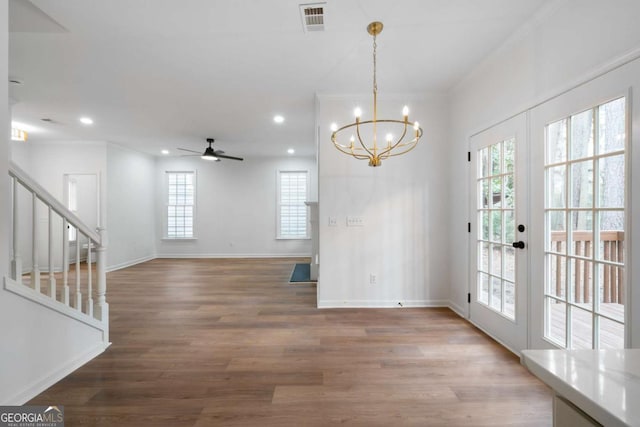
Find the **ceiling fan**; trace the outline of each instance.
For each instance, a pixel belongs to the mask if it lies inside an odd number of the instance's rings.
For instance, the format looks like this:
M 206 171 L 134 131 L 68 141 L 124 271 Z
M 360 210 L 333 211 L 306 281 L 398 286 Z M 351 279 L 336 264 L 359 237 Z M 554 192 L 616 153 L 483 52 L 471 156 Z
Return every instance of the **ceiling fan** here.
M 222 159 L 228 159 L 242 161 L 243 158 L 225 155 L 223 150 L 215 150 L 211 147 L 215 140 L 212 138 L 207 138 L 206 140 L 209 145 L 201 155 L 198 151 L 189 150 L 191 149 L 178 148 L 178 150 L 196 153 L 196 154 L 186 156 L 200 156 L 202 159 L 212 161 L 219 161 Z

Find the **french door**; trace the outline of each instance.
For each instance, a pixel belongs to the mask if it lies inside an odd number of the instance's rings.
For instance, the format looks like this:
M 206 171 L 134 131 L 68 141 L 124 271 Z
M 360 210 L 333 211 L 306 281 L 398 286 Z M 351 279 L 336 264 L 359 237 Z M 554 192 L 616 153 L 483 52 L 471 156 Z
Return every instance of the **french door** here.
M 571 349 L 624 348 L 627 337 L 625 309 L 630 295 L 627 264 L 629 239 L 627 210 L 628 202 L 628 147 L 629 89 L 623 87 L 614 79 L 603 78 L 595 84 L 583 87 L 538 107 L 531 112 L 532 146 L 532 235 L 531 248 L 537 255 L 532 258 L 532 345 L 536 348 L 564 348 Z
M 527 119 L 524 113 L 474 136 L 470 140 L 471 163 L 470 178 L 471 197 L 470 204 L 471 229 L 470 254 L 470 320 L 515 352 L 527 348 L 527 279 L 528 275 L 527 246 L 527 200 Z

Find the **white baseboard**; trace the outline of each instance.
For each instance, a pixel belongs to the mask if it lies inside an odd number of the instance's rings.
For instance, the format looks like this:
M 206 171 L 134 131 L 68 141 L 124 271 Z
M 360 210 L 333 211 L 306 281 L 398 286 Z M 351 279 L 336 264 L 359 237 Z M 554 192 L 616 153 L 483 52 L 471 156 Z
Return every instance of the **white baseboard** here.
M 476 327 L 480 330 L 485 334 L 505 348 L 510 351 L 515 355 L 521 358 L 521 353 L 517 350 L 513 348 L 513 347 L 497 337 L 485 329 L 485 328 L 468 318 L 467 321 Z
M 187 254 L 181 253 L 179 254 L 158 254 L 156 258 L 166 259 L 175 258 L 195 259 L 206 258 L 213 258 L 211 259 L 220 258 L 220 259 L 227 258 L 301 258 L 310 258 L 311 254 L 247 254 L 212 254 L 190 253 Z
M 338 300 L 320 300 L 316 306 L 321 309 L 326 308 L 396 308 L 419 307 L 423 308 L 432 307 L 449 307 L 449 302 L 445 300 L 346 300 L 342 301 Z
M 142 257 L 132 260 L 127 261 L 110 266 L 107 266 L 106 271 L 109 272 L 115 271 L 145 262 L 150 261 L 158 257 L 155 255 L 150 255 L 148 256 Z
M 111 343 L 107 344 L 100 342 L 79 357 L 70 361 L 43 378 L 34 382 L 18 393 L 0 404 L 1 405 L 23 405 L 34 397 L 38 395 L 71 373 L 79 368 L 105 351 Z
M 448 302 L 448 307 L 457 314 L 461 317 L 466 320 L 468 318 L 467 311 L 465 308 L 460 306 L 461 305 L 456 304 L 451 301 Z

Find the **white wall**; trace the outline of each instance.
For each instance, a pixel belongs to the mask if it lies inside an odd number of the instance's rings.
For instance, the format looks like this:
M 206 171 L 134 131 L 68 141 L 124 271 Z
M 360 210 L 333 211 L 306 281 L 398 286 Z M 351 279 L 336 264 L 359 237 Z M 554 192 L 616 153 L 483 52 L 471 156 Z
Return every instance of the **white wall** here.
M 130 265 L 153 258 L 155 254 L 155 233 L 156 205 L 155 201 L 156 189 L 155 158 L 151 156 L 111 144 L 107 148 L 107 230 L 108 236 L 107 259 L 107 269 L 112 270 Z
M 156 217 L 157 253 L 159 257 L 214 257 L 311 256 L 311 240 L 276 240 L 276 175 L 278 170 L 309 170 L 311 189 L 310 200 L 317 200 L 315 179 L 317 175 L 315 161 L 310 157 L 279 157 L 253 158 L 246 156 L 243 162 L 228 160 L 217 162 L 206 162 L 197 157 L 166 157 L 158 158 L 156 173 Z M 164 181 L 166 171 L 196 171 L 196 216 L 195 231 L 197 239 L 182 241 L 163 240 L 164 211 L 166 198 Z
M 612 61 L 629 56 L 640 47 L 640 28 L 637 24 L 637 18 L 640 14 L 640 2 L 632 0 L 619 0 L 603 2 L 598 0 L 561 0 L 554 2 L 489 58 L 454 90 L 451 97 L 450 156 L 449 186 L 451 197 L 449 227 L 453 244 L 449 246 L 450 296 L 452 307 L 462 313 L 467 315 L 468 270 L 459 266 L 468 264 L 468 234 L 464 226 L 468 220 L 468 202 L 469 196 L 466 155 L 469 137 L 481 130 L 539 103 L 608 68 Z
M 335 122 L 341 123 L 352 120 L 354 103 L 360 100 L 366 118 L 370 96 L 321 96 L 317 100 L 317 123 L 319 127 L 319 223 L 320 233 L 318 303 L 319 307 L 356 306 L 396 306 L 400 303 L 414 306 L 445 305 L 448 297 L 446 263 L 448 243 L 447 219 L 449 206 L 447 190 L 450 177 L 446 167 L 448 158 L 446 133 L 448 104 L 445 97 L 414 98 L 403 96 L 380 96 L 378 104 L 379 118 L 401 118 L 402 105 L 407 104 L 411 107 L 410 119 L 419 121 L 424 130 L 424 136 L 412 152 L 386 160 L 377 168 L 369 167 L 366 161 L 356 160 L 337 151 L 330 139 L 330 123 Z M 361 227 L 346 227 L 346 216 L 361 216 L 365 224 Z M 328 226 L 329 217 L 337 218 L 337 226 Z M 370 283 L 370 274 L 376 275 L 375 285 Z

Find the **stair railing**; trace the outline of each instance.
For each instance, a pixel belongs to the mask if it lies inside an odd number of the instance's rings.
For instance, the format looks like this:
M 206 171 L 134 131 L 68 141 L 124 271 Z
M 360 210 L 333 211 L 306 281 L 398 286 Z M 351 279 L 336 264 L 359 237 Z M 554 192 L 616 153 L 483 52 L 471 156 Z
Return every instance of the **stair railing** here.
M 109 308 L 106 299 L 106 230 L 102 228 L 93 230 L 17 165 L 10 161 L 9 169 L 12 191 L 12 245 L 11 278 L 16 284 L 32 288 L 35 292 L 74 310 L 75 314 L 97 320 L 105 334 L 105 341 L 108 341 L 108 330 Z M 75 241 L 69 241 L 69 227 L 75 228 Z M 30 265 L 24 266 L 24 255 L 28 255 L 30 250 Z M 95 251 L 95 278 L 94 271 L 92 251 Z M 46 222 L 46 232 L 40 228 Z M 41 261 L 41 253 L 47 254 Z M 26 236 L 22 236 L 22 231 L 27 231 Z M 30 245 L 24 244 L 30 238 Z M 46 266 L 41 262 L 46 258 Z M 57 287 L 61 279 L 61 288 Z M 31 224 L 27 223 L 30 215 Z M 32 246 L 25 249 L 21 246 Z M 46 214 L 45 220 L 41 217 Z M 30 224 L 30 237 L 28 234 Z

